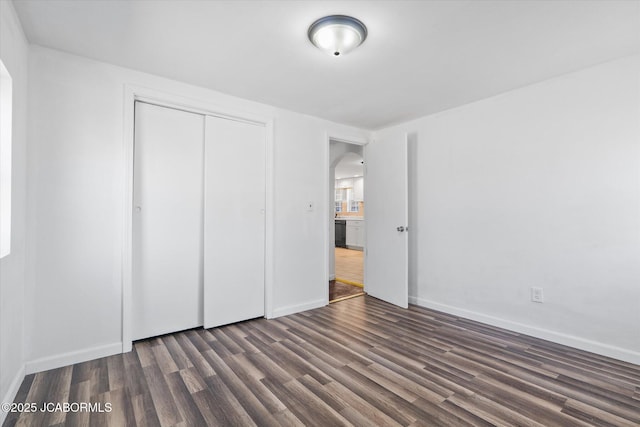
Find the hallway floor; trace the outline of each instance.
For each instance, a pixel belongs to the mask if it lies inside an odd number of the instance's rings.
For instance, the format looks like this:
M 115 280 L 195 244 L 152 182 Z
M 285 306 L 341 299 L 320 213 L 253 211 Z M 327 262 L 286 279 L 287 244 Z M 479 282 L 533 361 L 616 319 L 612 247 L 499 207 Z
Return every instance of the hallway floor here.
M 333 280 L 329 282 L 329 302 L 332 303 L 342 301 L 359 296 L 365 295 L 363 288 Z
M 336 247 L 335 250 L 335 269 L 336 279 L 346 281 L 362 284 L 364 283 L 363 251 L 354 250 Z

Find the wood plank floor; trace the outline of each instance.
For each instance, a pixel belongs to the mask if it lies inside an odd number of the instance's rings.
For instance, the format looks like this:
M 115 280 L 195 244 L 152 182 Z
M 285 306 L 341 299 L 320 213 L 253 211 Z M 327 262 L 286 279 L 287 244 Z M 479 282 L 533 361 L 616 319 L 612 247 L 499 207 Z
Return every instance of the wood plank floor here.
M 364 295 L 363 288 L 349 284 L 344 283 L 333 280 L 329 282 L 329 303 L 339 302 L 346 299 Z
M 336 247 L 335 250 L 335 272 L 336 278 L 362 284 L 364 283 L 363 251 Z
M 250 426 L 312 425 L 323 426 L 353 425 L 368 426 L 516 426 L 640 426 L 640 367 L 411 305 L 406 311 L 366 296 L 274 320 L 259 319 L 210 330 L 201 329 L 172 334 L 135 343 L 133 352 L 26 376 L 15 402 L 88 402 L 112 405 L 112 412 L 29 413 L 9 414 L 4 426 Z

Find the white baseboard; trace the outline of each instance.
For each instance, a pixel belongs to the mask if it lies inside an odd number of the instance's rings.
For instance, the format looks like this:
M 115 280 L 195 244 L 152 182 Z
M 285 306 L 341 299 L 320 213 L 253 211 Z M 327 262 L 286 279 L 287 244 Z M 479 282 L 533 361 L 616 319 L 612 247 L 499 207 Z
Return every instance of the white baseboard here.
M 23 365 L 19 369 L 11 383 L 6 393 L 2 399 L 2 403 L 12 403 L 14 400 L 24 379 L 25 375 L 25 366 Z M 0 425 L 3 424 L 8 414 L 7 412 L 0 410 Z
M 123 348 L 122 343 L 120 342 L 78 351 L 61 354 L 38 359 L 26 362 L 25 367 L 26 374 L 31 374 L 83 362 L 99 358 L 121 353 Z
M 444 312 L 453 315 L 503 328 L 508 330 L 565 345 L 634 364 L 640 364 L 640 353 L 630 350 L 605 344 L 558 332 L 508 320 L 485 314 L 420 298 L 413 296 L 409 296 L 409 302 L 419 306 Z
M 313 309 L 322 307 L 326 305 L 328 301 L 324 300 L 318 300 L 302 304 L 289 306 L 275 309 L 273 312 L 273 318 L 275 318 Z

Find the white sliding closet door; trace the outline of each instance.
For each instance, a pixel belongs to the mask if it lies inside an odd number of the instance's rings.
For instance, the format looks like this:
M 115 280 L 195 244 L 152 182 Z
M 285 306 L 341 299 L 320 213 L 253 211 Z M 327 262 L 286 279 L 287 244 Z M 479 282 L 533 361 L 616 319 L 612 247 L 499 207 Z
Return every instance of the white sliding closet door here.
M 215 117 L 206 116 L 205 156 L 205 219 L 204 248 L 204 326 L 208 328 L 257 317 L 264 316 L 265 205 L 265 127 L 253 124 Z
M 201 326 L 203 322 L 203 279 L 202 275 L 203 231 L 203 166 L 204 116 L 178 110 L 137 102 L 135 112 L 134 192 L 133 235 L 133 323 L 132 336 L 134 340 Z

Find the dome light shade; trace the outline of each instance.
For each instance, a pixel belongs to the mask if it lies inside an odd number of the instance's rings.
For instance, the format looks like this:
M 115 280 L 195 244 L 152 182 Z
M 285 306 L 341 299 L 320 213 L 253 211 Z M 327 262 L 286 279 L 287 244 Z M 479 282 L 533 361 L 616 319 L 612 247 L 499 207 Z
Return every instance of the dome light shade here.
M 367 36 L 367 27 L 360 21 L 352 17 L 343 15 L 332 15 L 321 18 L 316 21 L 309 27 L 308 34 L 309 40 L 317 47 L 333 56 L 340 56 L 352 50 L 364 42 Z

